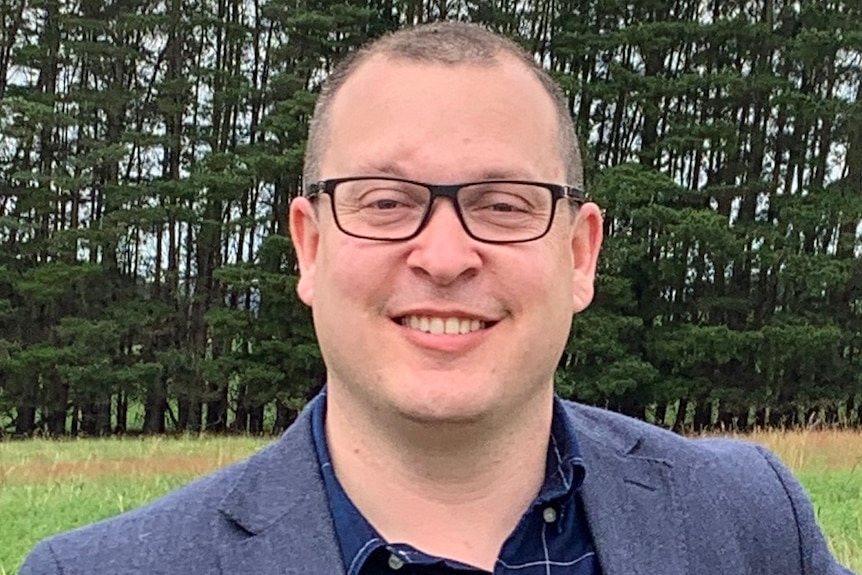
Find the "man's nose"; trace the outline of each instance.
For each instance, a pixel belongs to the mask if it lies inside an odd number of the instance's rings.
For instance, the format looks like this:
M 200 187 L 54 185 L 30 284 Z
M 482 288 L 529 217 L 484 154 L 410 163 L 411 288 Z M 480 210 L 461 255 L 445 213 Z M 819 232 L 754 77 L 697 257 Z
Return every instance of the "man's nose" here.
M 451 200 L 440 197 L 432 206 L 428 221 L 423 229 L 411 242 L 411 249 L 407 262 L 410 267 L 428 275 L 438 285 L 448 285 L 456 281 L 460 277 L 474 273 L 482 264 L 482 258 L 477 250 L 479 242 L 469 236 L 461 223 Z

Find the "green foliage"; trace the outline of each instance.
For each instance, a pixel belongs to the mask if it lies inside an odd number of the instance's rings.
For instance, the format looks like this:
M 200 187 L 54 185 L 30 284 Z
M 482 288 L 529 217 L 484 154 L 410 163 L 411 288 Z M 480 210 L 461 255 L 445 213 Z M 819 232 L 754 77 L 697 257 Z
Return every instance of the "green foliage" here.
M 302 190 L 306 133 L 321 83 L 336 62 L 365 42 L 403 25 L 448 17 L 482 22 L 530 50 L 564 88 L 582 142 L 589 196 L 603 208 L 605 237 L 594 305 L 577 318 L 556 378 L 559 393 L 640 416 L 682 402 L 702 423 L 751 424 L 749 414 L 777 413 L 774 423 L 793 424 L 791 413 L 828 413 L 833 422 L 862 423 L 862 236 L 862 135 L 860 125 L 861 8 L 849 2 L 681 2 L 572 0 L 558 5 L 535 2 L 402 3 L 270 0 L 259 4 L 176 2 L 155 11 L 147 4 L 112 4 L 76 12 L 64 4 L 22 3 L 28 17 L 4 30 L 9 56 L 0 66 L 0 223 L 0 414 L 13 420 L 12 432 L 26 434 L 76 421 L 91 430 L 121 423 L 130 399 L 142 402 L 147 431 L 159 431 L 166 420 L 188 429 L 254 429 L 263 407 L 278 411 L 283 425 L 321 382 L 322 366 L 308 310 L 294 294 L 298 271 L 287 231 L 288 205 Z

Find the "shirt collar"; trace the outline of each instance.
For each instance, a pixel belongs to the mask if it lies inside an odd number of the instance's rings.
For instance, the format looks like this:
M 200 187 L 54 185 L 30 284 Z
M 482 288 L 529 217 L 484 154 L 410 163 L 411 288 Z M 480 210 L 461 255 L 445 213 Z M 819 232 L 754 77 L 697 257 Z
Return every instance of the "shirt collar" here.
M 571 495 L 582 485 L 585 475 L 585 466 L 576 435 L 575 429 L 571 417 L 560 399 L 555 396 L 554 400 L 550 439 L 548 447 L 545 480 L 534 504 L 546 504 Z
M 325 436 L 326 392 L 325 387 L 311 405 L 313 440 L 337 538 L 339 542 L 347 575 L 356 575 L 365 561 L 374 551 L 387 544 L 351 501 L 335 475 Z M 571 499 L 582 484 L 585 474 L 585 467 L 571 418 L 559 398 L 555 396 L 554 400 L 550 439 L 548 448 L 545 479 L 538 495 L 531 507 L 543 506 L 565 499 Z

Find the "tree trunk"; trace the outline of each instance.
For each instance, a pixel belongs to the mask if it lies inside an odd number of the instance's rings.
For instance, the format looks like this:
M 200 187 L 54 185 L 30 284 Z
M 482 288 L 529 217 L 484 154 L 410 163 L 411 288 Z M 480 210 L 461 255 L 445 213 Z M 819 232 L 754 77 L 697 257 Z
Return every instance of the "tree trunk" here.
M 247 426 L 249 417 L 249 410 L 246 404 L 247 388 L 248 386 L 244 384 L 240 384 L 238 387 L 237 398 L 234 423 L 232 427 L 236 432 L 247 432 L 248 430 Z
M 736 429 L 735 415 L 733 410 L 725 408 L 720 405 L 716 423 L 723 431 L 730 431 Z
M 219 392 L 221 396 L 217 399 L 207 402 L 207 408 L 205 422 L 205 430 L 209 432 L 215 432 L 220 433 L 226 431 L 227 425 L 227 390 L 224 386 Z
M 201 429 L 201 403 L 185 396 L 178 397 L 178 431 L 194 433 L 199 433 Z
M 707 400 L 701 400 L 696 403 L 695 408 L 693 426 L 695 432 L 701 432 L 707 430 L 712 424 L 712 403 Z
M 685 430 L 686 418 L 689 404 L 689 400 L 686 398 L 680 398 L 678 407 L 672 429 L 677 433 L 683 433 Z
M 666 427 L 666 422 L 667 410 L 668 406 L 666 402 L 660 402 L 656 405 L 655 412 L 655 424 L 662 427 Z
M 15 427 L 14 436 L 27 437 L 32 436 L 35 430 L 35 423 L 36 411 L 35 407 L 29 406 L 18 406 L 16 409 Z
M 106 404 L 87 404 L 80 407 L 80 432 L 90 436 L 100 436 L 109 435 L 111 431 L 111 408 L 110 403 Z M 72 432 L 74 435 L 76 431 L 75 418 L 79 410 L 76 409 L 73 415 L 73 428 Z
M 187 431 L 195 433 L 199 433 L 202 428 L 203 405 L 200 401 L 192 400 L 189 406 L 189 410 L 187 426 Z
M 165 394 L 161 385 L 157 384 L 155 387 L 148 390 L 145 400 L 145 406 L 143 430 L 144 434 L 160 434 L 165 432 L 166 400 Z
M 53 437 L 63 437 L 66 433 L 66 419 L 67 415 L 66 410 L 54 409 L 47 413 L 46 422 L 47 434 Z
M 177 431 L 184 432 L 187 430 L 188 426 L 190 407 L 190 402 L 186 397 L 180 396 L 177 401 L 178 408 L 177 421 Z
M 282 402 L 282 401 L 278 400 L 276 402 L 276 417 L 273 426 L 273 433 L 281 433 L 285 431 L 296 418 L 296 412 L 288 407 Z M 862 410 L 862 406 L 860 406 L 860 410 Z
M 764 427 L 775 429 L 785 427 L 788 425 L 787 419 L 788 417 L 788 409 L 780 404 L 772 407 L 769 411 L 768 419 Z
M 847 399 L 846 410 L 846 426 L 855 428 L 859 426 L 859 420 L 857 416 L 857 408 L 858 404 L 856 395 L 851 394 Z
M 98 412 L 96 408 L 93 404 L 88 403 L 73 411 L 72 435 L 76 435 L 76 420 L 78 420 L 78 430 L 82 433 L 89 436 L 93 436 L 97 435 L 98 425 Z M 80 412 L 80 420 L 77 419 Z
M 765 407 L 762 407 L 755 410 L 754 417 L 754 424 L 755 428 L 761 429 L 766 428 L 769 424 L 767 417 L 767 411 Z
M 247 429 L 248 433 L 256 435 L 262 434 L 264 430 L 264 406 L 260 405 L 250 409 L 248 415 L 248 425 Z
M 68 410 L 69 388 L 67 384 L 60 380 L 56 373 L 53 377 L 53 385 L 50 386 L 51 391 L 45 417 L 47 433 L 51 436 L 56 437 L 60 437 L 66 435 L 66 421 Z
M 121 392 L 117 394 L 116 405 L 116 416 L 117 424 L 116 422 L 115 432 L 119 434 L 125 433 L 127 431 L 128 409 L 128 405 L 125 393 Z
M 184 432 L 199 433 L 201 429 L 201 422 L 202 408 L 201 403 L 182 395 L 178 400 L 178 430 Z

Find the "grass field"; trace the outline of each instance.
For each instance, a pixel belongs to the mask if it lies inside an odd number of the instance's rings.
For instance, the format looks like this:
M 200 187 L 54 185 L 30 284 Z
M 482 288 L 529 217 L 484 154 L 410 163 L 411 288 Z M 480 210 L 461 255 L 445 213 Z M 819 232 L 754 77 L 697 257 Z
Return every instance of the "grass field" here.
M 40 440 L 0 444 L 0 575 L 16 573 L 27 551 L 40 539 L 53 533 L 111 516 L 140 505 L 204 473 L 242 458 L 266 444 L 264 439 L 238 438 L 179 439 L 149 438 L 90 440 L 53 442 Z M 819 519 L 837 557 L 862 575 L 862 433 L 820 431 L 816 432 L 760 433 L 749 437 L 772 448 L 794 471 L 810 493 Z

